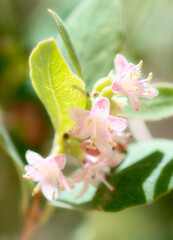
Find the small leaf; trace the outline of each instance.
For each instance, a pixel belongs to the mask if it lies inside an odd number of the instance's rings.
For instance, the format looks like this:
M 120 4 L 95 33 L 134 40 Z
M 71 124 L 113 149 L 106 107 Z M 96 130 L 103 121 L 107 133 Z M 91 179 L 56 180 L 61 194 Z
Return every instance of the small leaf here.
M 75 70 L 78 76 L 83 79 L 83 75 L 82 70 L 81 68 L 79 59 L 75 48 L 68 32 L 64 24 L 64 23 L 60 17 L 53 11 L 49 9 L 48 10 L 49 12 L 53 18 L 54 21 L 60 34 L 63 41 L 65 45 L 71 60 Z
M 165 83 L 161 84 L 156 84 L 155 86 L 159 91 L 159 95 L 156 97 L 152 99 L 150 99 L 140 98 L 141 105 L 141 109 L 137 112 L 133 110 L 131 105 L 130 103 L 124 108 L 123 113 L 124 111 L 124 116 L 130 118 L 137 118 L 145 120 L 149 120 L 152 121 L 161 119 L 173 116 L 173 84 Z
M 50 39 L 39 43 L 32 53 L 30 57 L 30 74 L 34 88 L 39 97 L 45 106 L 49 114 L 55 129 L 59 134 L 73 125 L 73 121 L 68 117 L 68 111 L 70 107 L 86 108 L 86 97 L 79 91 L 72 87 L 74 85 L 78 86 L 79 88 L 84 89 L 84 83 L 78 77 L 73 74 L 62 57 L 57 47 L 54 39 Z
M 113 67 L 113 61 L 115 54 L 119 51 L 122 44 L 123 37 L 122 36 L 122 31 L 121 18 L 119 6 L 119 1 L 115 0 L 86 0 L 81 2 L 78 6 L 70 15 L 67 19 L 66 23 L 72 38 L 78 51 L 84 73 L 84 77 L 87 87 L 90 91 L 94 84 L 98 79 L 106 76 Z M 65 52 L 64 48 L 62 45 L 63 55 Z
M 60 193 L 60 197 L 59 201 L 51 204 L 68 208 L 72 208 L 90 210 L 98 210 L 115 212 L 127 208 L 150 203 L 162 195 L 173 189 L 173 141 L 158 139 L 160 140 L 153 139 L 153 140 L 136 144 L 133 144 L 129 147 L 127 156 L 121 165 L 117 168 L 115 172 L 110 174 L 109 182 L 116 190 L 112 192 L 102 184 L 97 188 L 101 190 L 97 192 L 95 187 L 91 186 L 86 194 L 81 198 L 75 199 L 81 188 L 81 183 L 75 189 L 70 192 L 66 192 Z

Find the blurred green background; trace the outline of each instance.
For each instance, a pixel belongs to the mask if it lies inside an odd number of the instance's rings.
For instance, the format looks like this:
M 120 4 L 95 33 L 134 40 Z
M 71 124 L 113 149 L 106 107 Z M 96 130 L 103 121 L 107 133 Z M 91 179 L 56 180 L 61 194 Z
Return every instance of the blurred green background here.
M 54 22 L 48 13 L 47 8 L 53 9 L 65 20 L 81 0 L 0 0 L 0 101 L 3 112 L 3 121 L 11 136 L 23 160 L 26 149 L 31 149 L 45 155 L 49 150 L 52 142 L 53 134 L 52 126 L 45 110 L 33 90 L 31 84 L 29 77 L 28 59 L 31 51 L 39 41 L 54 36 L 57 40 L 58 34 Z M 38 226 L 33 235 L 32 240 L 98 240 L 173 240 L 173 193 L 171 193 L 148 206 L 145 206 L 127 210 L 117 213 L 86 213 L 60 209 L 56 210 L 48 222 Z M 120 4 L 122 15 L 122 22 L 124 30 L 124 42 L 121 51 L 123 54 L 137 62 L 142 58 L 144 61 L 144 73 L 152 71 L 154 75 L 153 82 L 173 82 L 173 69 L 172 65 L 173 61 L 173 0 L 120 0 Z M 22 220 L 18 211 L 19 197 L 19 181 L 13 165 L 7 155 L 0 148 L 0 205 L 4 207 L 0 209 L 0 239 L 19 239 L 18 235 L 22 224 Z M 173 118 L 168 118 L 161 121 L 153 122 L 146 122 L 152 133 L 153 137 L 173 139 Z

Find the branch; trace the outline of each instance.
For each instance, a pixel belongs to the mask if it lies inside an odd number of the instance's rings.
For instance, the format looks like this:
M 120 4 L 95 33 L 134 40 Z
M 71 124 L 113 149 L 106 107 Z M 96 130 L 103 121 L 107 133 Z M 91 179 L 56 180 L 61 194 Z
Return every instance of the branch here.
M 33 203 L 30 209 L 28 209 L 28 211 L 26 215 L 25 224 L 23 230 L 21 234 L 21 236 L 20 240 L 29 240 L 32 233 L 39 222 L 40 219 L 42 214 L 42 211 L 40 207 L 40 203 L 42 196 L 42 195 L 40 191 L 35 197 L 33 201 Z

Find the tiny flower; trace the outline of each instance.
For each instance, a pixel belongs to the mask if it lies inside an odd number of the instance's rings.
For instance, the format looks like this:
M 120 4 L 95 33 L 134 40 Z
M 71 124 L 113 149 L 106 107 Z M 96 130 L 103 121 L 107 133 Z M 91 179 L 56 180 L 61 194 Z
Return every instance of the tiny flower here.
M 78 123 L 77 124 L 73 131 L 69 131 L 71 135 L 80 139 L 86 139 L 90 137 L 92 142 L 97 147 L 99 151 L 103 153 L 108 154 L 112 151 L 112 147 L 110 143 L 112 143 L 111 132 L 111 131 L 115 131 L 119 132 L 123 131 L 126 127 L 127 126 L 127 122 L 125 119 L 109 115 L 110 111 L 110 103 L 108 99 L 104 97 L 102 97 L 92 106 L 91 111 L 84 110 L 79 108 L 72 108 L 69 110 L 69 114 L 72 120 L 73 120 Z
M 147 79 L 140 79 L 140 70 L 142 66 L 142 61 L 140 61 L 138 65 L 135 65 L 127 61 L 126 58 L 119 54 L 115 56 L 115 64 L 116 74 L 115 78 L 112 74 L 113 82 L 111 88 L 113 92 L 127 95 L 130 100 L 134 110 L 138 111 L 140 108 L 140 102 L 138 98 L 139 97 L 147 98 L 151 99 L 158 95 L 158 90 L 151 86 L 150 82 L 151 82 L 152 77 L 152 73 L 150 73 Z
M 52 155 L 46 158 L 44 158 L 38 154 L 32 151 L 27 151 L 26 154 L 26 159 L 29 164 L 25 166 L 26 173 L 25 178 L 31 179 L 36 182 L 37 182 L 37 184 L 33 191 L 33 195 L 37 193 L 40 189 L 41 187 L 41 190 L 46 198 L 51 201 L 54 201 L 58 196 L 57 186 L 62 190 L 70 190 L 74 187 L 72 183 L 65 177 L 61 171 L 64 167 L 65 165 L 66 159 L 65 155 L 61 154 L 57 155 L 56 156 Z
M 90 184 L 91 184 L 97 187 L 99 183 L 103 183 L 112 191 L 115 189 L 107 182 L 105 178 L 107 173 L 106 172 L 104 168 L 106 167 L 104 161 L 100 161 L 95 162 L 92 160 L 88 160 L 83 166 L 83 167 L 82 171 L 73 175 L 72 176 L 73 181 L 77 183 L 82 182 L 84 182 L 84 184 L 83 188 L 77 197 L 78 198 L 80 198 L 87 190 Z
M 78 198 L 80 198 L 87 190 L 90 184 L 91 184 L 97 187 L 100 183 L 102 183 L 106 185 L 109 189 L 109 190 L 113 191 L 114 189 L 106 180 L 107 173 L 106 169 L 115 167 L 121 163 L 125 156 L 125 154 L 121 153 L 116 153 L 115 155 L 114 151 L 111 155 L 106 155 L 101 153 L 99 156 L 95 157 L 88 155 L 85 156 L 85 160 L 83 166 L 82 164 L 82 168 L 81 172 L 75 174 L 71 177 L 76 183 L 83 182 L 84 182 L 84 184 L 83 188 L 77 197 Z

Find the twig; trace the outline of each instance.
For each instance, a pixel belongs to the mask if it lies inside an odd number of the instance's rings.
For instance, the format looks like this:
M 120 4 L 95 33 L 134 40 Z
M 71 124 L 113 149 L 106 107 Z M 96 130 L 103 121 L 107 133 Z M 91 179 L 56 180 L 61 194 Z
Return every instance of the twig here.
M 40 218 L 41 218 L 42 212 L 40 207 L 40 203 L 42 196 L 41 192 L 39 192 L 35 197 L 35 198 L 31 207 L 28 211 L 26 215 L 25 223 L 24 227 L 22 231 L 20 240 L 29 240 L 32 233 L 35 228 L 39 222 Z

